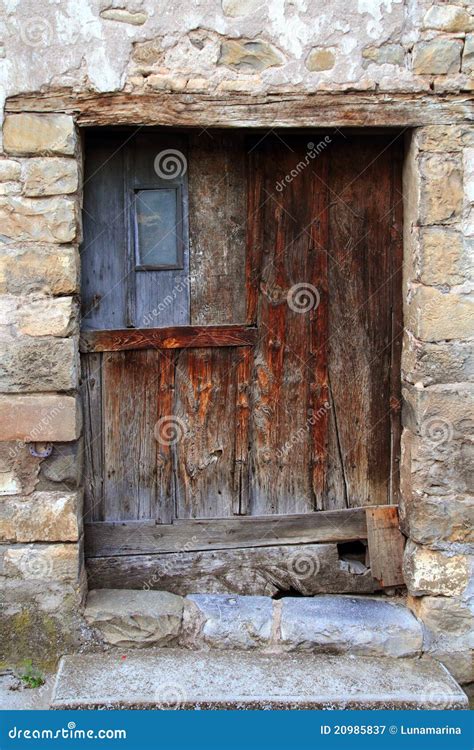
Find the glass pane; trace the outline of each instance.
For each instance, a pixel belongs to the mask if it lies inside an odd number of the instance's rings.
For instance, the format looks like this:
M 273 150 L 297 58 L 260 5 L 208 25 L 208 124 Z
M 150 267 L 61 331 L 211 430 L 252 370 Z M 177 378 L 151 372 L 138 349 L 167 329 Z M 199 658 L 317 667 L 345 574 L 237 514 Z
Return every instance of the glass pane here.
M 138 265 L 143 266 L 178 266 L 180 261 L 177 221 L 177 198 L 176 189 L 170 189 L 140 190 L 136 192 L 136 212 L 138 251 Z

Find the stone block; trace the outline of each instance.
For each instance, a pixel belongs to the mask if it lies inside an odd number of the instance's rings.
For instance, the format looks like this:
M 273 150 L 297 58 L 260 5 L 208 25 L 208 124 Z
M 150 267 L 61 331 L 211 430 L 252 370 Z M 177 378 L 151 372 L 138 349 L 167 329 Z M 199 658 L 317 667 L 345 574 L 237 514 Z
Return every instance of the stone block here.
M 20 294 L 24 295 L 30 293 L 50 295 L 64 295 L 76 293 L 79 288 L 79 253 L 76 247 L 68 245 L 22 245 L 14 244 L 0 244 L 0 294 Z
M 409 597 L 408 603 L 412 610 L 423 623 L 424 635 L 424 651 L 443 663 L 455 678 L 462 684 L 471 683 L 474 679 L 474 599 L 471 585 L 465 595 L 461 597 L 432 596 L 418 597 Z
M 100 15 L 103 19 L 139 26 L 143 25 L 147 21 L 148 17 L 147 13 L 143 12 L 136 12 L 130 11 L 124 8 L 116 8 L 112 7 L 101 11 Z
M 411 494 L 401 500 L 400 507 L 401 527 L 403 532 L 414 541 L 418 543 L 432 546 L 449 542 L 470 543 L 474 542 L 474 496 L 457 495 L 431 496 Z
M 267 645 L 271 639 L 272 627 L 273 602 L 270 597 L 260 596 L 230 596 L 219 594 L 195 594 L 187 596 L 183 624 L 183 633 L 181 641 L 184 645 L 200 648 L 204 646 L 220 649 L 250 649 Z
M 23 336 L 34 337 L 52 336 L 59 337 L 66 337 L 75 331 L 76 327 L 78 310 L 76 300 L 71 297 L 54 297 L 34 294 L 29 296 L 11 296 L 5 295 L 0 298 L 0 327 Z
M 425 341 L 458 340 L 467 340 L 472 339 L 474 306 L 474 300 L 472 294 L 449 291 L 442 291 L 434 287 L 416 286 L 413 292 L 406 309 L 406 327 L 417 338 Z
M 422 27 L 425 29 L 431 29 L 441 31 L 454 33 L 471 31 L 474 27 L 474 18 L 466 9 L 454 4 L 449 4 L 445 5 L 433 5 L 429 8 L 424 17 Z
M 448 153 L 451 152 L 459 152 L 462 148 L 462 136 L 463 132 L 461 126 L 452 124 L 441 124 L 437 125 L 427 125 L 417 129 L 414 134 L 416 146 L 420 151 Z
M 451 286 L 460 284 L 472 277 L 473 265 L 473 258 L 466 252 L 467 248 L 464 243 L 461 233 L 447 228 L 437 227 L 430 227 L 421 230 L 418 245 L 418 281 L 428 286 L 442 286 L 447 285 Z
M 417 544 L 409 540 L 405 548 L 404 559 L 404 578 L 409 593 L 414 596 L 430 595 L 437 596 L 460 596 L 467 590 L 471 577 L 471 560 L 468 555 L 432 549 Z
M 465 198 L 467 202 L 474 203 L 474 146 L 469 148 L 465 148 L 463 152 L 464 180 L 464 188 Z
M 290 650 L 306 650 L 311 652 L 340 654 L 347 653 L 364 656 L 406 657 L 420 655 L 422 644 L 422 631 L 420 625 L 407 608 L 397 603 L 372 597 L 330 596 L 322 596 L 311 598 L 282 598 L 281 627 L 281 640 L 284 647 Z
M 4 441 L 13 440 L 23 440 L 27 442 L 47 442 L 72 441 L 79 437 L 81 429 L 81 411 L 78 399 L 73 396 L 45 394 L 33 395 L 0 395 L 0 440 Z
M 183 598 L 167 592 L 157 591 L 123 590 L 104 589 L 90 591 L 84 615 L 88 624 L 98 629 L 107 643 L 122 647 L 166 646 L 171 645 L 176 641 L 180 632 L 184 605 Z
M 474 34 L 466 34 L 465 41 L 462 59 L 462 72 L 468 74 L 474 72 Z
M 31 582 L 37 581 L 61 583 L 78 583 L 81 569 L 81 560 L 79 544 L 74 543 L 60 543 L 56 544 L 38 544 L 22 545 L 18 544 L 10 547 L 3 547 L 3 574 L 7 577 Z
M 260 0 L 222 0 L 222 10 L 226 16 L 237 17 L 247 16 L 264 8 Z
M 470 384 L 443 385 L 426 388 L 418 386 L 407 386 L 403 387 L 404 407 L 403 419 L 404 426 L 408 427 L 415 433 L 420 435 L 427 441 L 438 447 L 457 439 L 473 437 L 471 432 L 474 419 L 474 386 Z
M 6 159 L 0 159 L 0 182 L 4 182 L 15 181 L 19 180 L 21 175 L 21 166 L 20 162 L 14 160 Z
M 78 165 L 74 159 L 49 157 L 47 158 L 32 158 L 25 161 L 22 168 L 22 178 L 24 183 L 23 192 L 25 196 L 36 197 L 75 193 L 78 188 Z
M 46 198 L 31 198 L 11 196 L 0 198 L 0 224 L 3 237 L 18 241 L 29 241 L 67 243 L 75 239 L 76 235 L 76 208 L 73 200 L 58 197 Z
M 37 114 L 23 113 L 21 114 L 11 114 L 6 116 L 3 128 L 3 140 L 4 148 L 7 153 L 16 155 L 45 154 L 74 155 L 76 145 L 76 133 L 73 118 L 65 114 Z
M 366 64 L 373 63 L 380 65 L 387 64 L 403 66 L 405 53 L 403 46 L 399 44 L 385 44 L 381 46 L 369 46 L 364 48 L 362 52 L 362 56 Z
M 460 71 L 461 55 L 463 45 L 462 40 L 441 38 L 437 38 L 430 41 L 424 42 L 419 42 L 415 44 L 413 55 L 413 70 L 416 75 L 444 75 L 457 73 Z
M 336 60 L 335 50 L 330 48 L 315 47 L 309 53 L 305 63 L 308 70 L 314 72 L 330 70 L 334 67 Z
M 261 40 L 231 39 L 224 41 L 221 45 L 220 53 L 217 64 L 226 66 L 242 72 L 259 72 L 270 67 L 279 66 L 283 64 L 283 60 L 279 52 L 270 44 Z
M 0 442 L 0 496 L 22 494 L 29 494 L 34 490 L 38 482 L 38 477 L 39 467 L 41 459 L 32 456 L 26 444 L 22 442 Z
M 82 516 L 81 511 L 81 494 L 77 492 L 42 492 L 38 491 L 29 495 L 4 497 L 0 501 L 0 541 L 5 542 L 58 542 L 77 541 L 81 531 L 80 520 Z
M 27 337 L 15 337 L 0 335 L 0 393 L 27 393 L 59 391 L 67 391 L 77 388 L 78 382 L 79 361 L 77 340 L 73 338 L 63 339 L 48 337 L 42 337 L 34 339 Z
M 404 430 L 402 438 L 402 458 L 400 475 L 402 491 L 405 497 L 425 495 L 434 497 L 449 496 L 455 493 L 462 494 L 471 492 L 474 479 L 474 446 L 472 438 L 469 434 L 459 435 L 454 440 L 454 431 L 452 423 L 444 418 L 431 418 L 424 423 L 421 436 L 415 435 L 409 430 Z M 466 419 L 465 427 L 469 430 L 470 423 Z
M 164 53 L 161 39 L 159 38 L 145 41 L 146 42 L 137 42 L 133 44 L 132 59 L 134 62 L 144 66 L 152 66 L 162 60 Z
M 426 225 L 441 224 L 452 221 L 460 216 L 462 210 L 463 198 L 462 166 L 461 159 L 453 155 L 448 157 L 442 154 L 425 154 L 420 161 L 421 184 L 420 199 L 420 212 L 419 223 Z
M 458 383 L 474 380 L 474 342 L 470 341 L 463 342 L 459 341 L 426 342 L 417 340 L 410 332 L 406 331 L 404 337 L 402 364 L 402 371 L 403 379 L 411 384 L 418 383 L 424 386 L 436 384 Z
M 46 490 L 55 489 L 58 484 L 62 490 L 66 487 L 73 489 L 80 487 L 83 482 L 83 447 L 82 440 L 69 443 L 55 443 L 50 456 L 41 461 L 37 490 Z

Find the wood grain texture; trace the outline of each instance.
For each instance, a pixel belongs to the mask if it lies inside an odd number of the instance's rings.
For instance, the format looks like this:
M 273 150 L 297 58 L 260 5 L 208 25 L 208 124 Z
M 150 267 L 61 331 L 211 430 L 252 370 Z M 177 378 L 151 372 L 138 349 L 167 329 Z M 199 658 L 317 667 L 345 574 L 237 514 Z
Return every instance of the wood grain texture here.
M 247 276 L 251 284 L 248 318 L 256 316 L 259 338 L 255 348 L 254 373 L 252 389 L 251 433 L 252 455 L 250 506 L 252 514 L 303 512 L 316 509 L 311 476 L 313 459 L 312 436 L 316 429 L 311 421 L 313 415 L 309 396 L 320 385 L 323 393 L 325 363 L 319 360 L 321 383 L 316 383 L 315 350 L 324 331 L 313 332 L 319 293 L 314 283 L 324 270 L 324 264 L 317 269 L 316 254 L 320 227 L 318 213 L 327 201 L 325 184 L 318 178 L 323 156 L 312 162 L 307 156 L 309 139 L 284 135 L 284 139 L 268 137 L 255 143 L 251 149 L 250 180 L 262 173 L 249 191 L 255 203 L 249 205 L 249 244 L 257 245 L 250 254 Z
M 189 203 L 191 258 L 190 278 L 191 282 L 191 324 L 197 325 L 245 323 L 245 254 L 247 186 L 246 171 L 246 153 L 243 133 L 212 132 L 202 131 L 189 135 Z
M 252 346 L 257 340 L 257 328 L 248 326 L 226 325 L 210 325 L 208 326 L 182 326 L 142 329 L 126 329 L 91 331 L 86 331 L 81 334 L 80 347 L 82 352 L 127 351 L 150 348 L 159 349 L 175 349 L 213 347 Z
M 103 520 L 104 516 L 103 474 L 104 468 L 103 443 L 102 364 L 102 354 L 89 354 L 81 356 L 81 398 L 83 407 L 84 425 L 84 517 L 86 521 Z
M 403 554 L 405 541 L 399 527 L 398 508 L 393 506 L 367 508 L 367 524 L 368 546 L 372 575 L 378 582 L 381 587 L 404 586 L 403 565 Z
M 308 596 L 324 593 L 372 593 L 377 587 L 368 569 L 364 573 L 353 574 L 339 558 L 336 545 L 330 544 L 287 546 L 196 552 L 181 552 L 162 555 L 147 555 L 95 558 L 90 558 L 86 564 L 89 588 L 122 588 L 163 590 L 182 595 L 193 593 L 232 593 L 244 595 L 260 595 L 273 596 L 280 592 L 289 594 L 296 593 Z
M 329 373 L 333 414 L 332 428 L 334 432 L 329 441 L 333 461 L 332 470 L 337 476 L 333 481 L 337 488 L 343 487 L 346 505 L 350 506 L 388 503 L 390 487 L 390 393 L 392 330 L 392 302 L 394 293 L 401 295 L 401 288 L 394 289 L 391 234 L 392 218 L 391 137 L 376 136 L 370 140 L 346 138 L 337 144 L 337 156 L 331 160 L 330 173 L 331 201 L 329 227 Z
M 181 426 L 181 438 L 174 447 L 176 454 L 176 506 L 177 518 L 213 517 L 232 515 L 237 493 L 234 487 L 236 424 L 236 372 L 239 360 L 239 349 L 214 348 L 210 349 L 182 350 L 179 355 L 176 368 L 174 414 Z
M 267 94 L 225 93 L 160 92 L 149 94 L 122 92 L 111 93 L 75 92 L 67 88 L 47 93 L 11 96 L 6 100 L 6 112 L 66 112 L 74 115 L 79 126 L 104 125 L 152 125 L 229 128 L 250 127 L 282 128 L 293 127 L 358 127 L 365 128 L 373 126 L 413 127 L 434 124 L 449 124 L 472 121 L 472 94 L 447 94 L 440 97 L 422 93 L 376 92 L 315 92 L 273 91 Z
M 86 530 L 86 557 L 95 557 L 167 553 L 183 550 L 190 551 L 274 546 L 278 544 L 300 544 L 354 541 L 367 538 L 367 530 L 365 508 L 328 512 L 322 512 L 299 515 L 261 516 L 222 519 L 217 518 L 176 521 L 172 524 L 155 524 L 151 522 L 102 523 L 88 524 Z

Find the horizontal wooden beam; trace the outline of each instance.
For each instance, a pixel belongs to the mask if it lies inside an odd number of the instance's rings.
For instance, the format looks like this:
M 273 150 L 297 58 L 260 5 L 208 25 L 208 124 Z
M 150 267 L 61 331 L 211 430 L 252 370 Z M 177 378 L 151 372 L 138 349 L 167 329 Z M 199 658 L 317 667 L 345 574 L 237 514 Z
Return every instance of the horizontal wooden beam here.
M 225 325 L 213 326 L 186 326 L 161 328 L 82 331 L 80 339 L 80 348 L 82 352 L 92 352 L 125 351 L 151 348 L 160 349 L 179 349 L 194 348 L 251 346 L 255 344 L 257 339 L 257 329 L 249 326 Z
M 274 596 L 278 593 L 292 593 L 296 591 L 306 596 L 328 593 L 340 594 L 344 593 L 361 594 L 373 593 L 378 587 L 368 568 L 362 572 L 351 570 L 350 565 L 342 565 L 336 543 L 335 544 L 283 545 L 270 547 L 231 549 L 220 550 L 218 554 L 211 551 L 180 551 L 169 554 L 135 555 L 95 558 L 87 558 L 86 563 L 89 588 L 120 588 L 161 590 L 183 595 L 194 593 L 227 593 Z
M 367 529 L 365 508 L 357 508 L 295 515 L 231 517 L 227 518 L 180 520 L 168 525 L 133 521 L 117 523 L 100 522 L 85 524 L 86 557 L 98 557 L 172 553 L 183 551 L 216 550 L 272 546 L 280 544 L 300 544 L 353 541 L 367 538 Z
M 5 112 L 66 112 L 72 114 L 80 126 L 127 125 L 152 125 L 194 127 L 357 127 L 382 126 L 405 127 L 460 122 L 472 120 L 472 97 L 471 93 L 438 95 L 421 93 L 381 92 L 316 92 L 279 90 L 260 94 L 241 92 L 237 93 L 157 92 L 153 94 L 109 93 L 79 93 L 63 89 L 43 94 L 21 95 L 7 98 Z

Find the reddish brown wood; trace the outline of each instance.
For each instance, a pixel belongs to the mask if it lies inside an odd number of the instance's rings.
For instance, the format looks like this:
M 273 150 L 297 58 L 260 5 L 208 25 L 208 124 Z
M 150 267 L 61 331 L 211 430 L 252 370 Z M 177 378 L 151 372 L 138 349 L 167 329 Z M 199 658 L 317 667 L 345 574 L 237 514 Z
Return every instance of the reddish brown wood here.
M 248 512 L 249 498 L 249 459 L 250 453 L 249 430 L 250 404 L 250 387 L 251 365 L 253 361 L 253 351 L 248 348 L 242 350 L 236 370 L 236 426 L 234 480 L 234 495 L 233 510 L 234 514 L 243 515 Z
M 173 349 L 219 347 L 251 346 L 255 343 L 257 336 L 257 330 L 251 326 L 228 325 L 208 326 L 188 326 L 161 328 L 139 329 L 127 329 L 84 331 L 81 335 L 80 344 L 81 352 L 126 351 L 145 349 Z
M 398 507 L 392 505 L 367 508 L 366 513 L 368 546 L 372 576 L 380 583 L 381 587 L 399 586 L 404 584 L 403 565 L 404 538 L 399 528 Z

